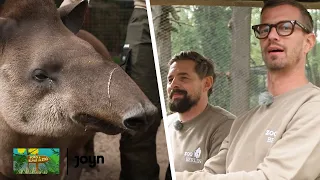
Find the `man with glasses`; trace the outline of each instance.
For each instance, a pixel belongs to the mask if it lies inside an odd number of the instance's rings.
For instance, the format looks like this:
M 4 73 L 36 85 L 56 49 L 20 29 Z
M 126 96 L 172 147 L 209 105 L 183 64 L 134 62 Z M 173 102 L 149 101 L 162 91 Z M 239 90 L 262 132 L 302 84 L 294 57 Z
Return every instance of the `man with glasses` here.
M 271 0 L 266 1 L 261 13 L 261 24 L 252 27 L 256 36 L 260 41 L 262 56 L 268 70 L 267 88 L 273 100 L 250 110 L 236 119 L 228 136 L 224 141 L 218 154 L 207 161 L 203 170 L 195 172 L 176 172 L 177 180 L 209 179 L 214 180 L 276 180 L 280 179 L 293 180 L 311 180 L 320 179 L 320 132 L 320 89 L 309 82 L 305 75 L 305 66 L 307 54 L 315 44 L 315 36 L 312 32 L 313 22 L 309 13 L 301 4 L 292 0 Z

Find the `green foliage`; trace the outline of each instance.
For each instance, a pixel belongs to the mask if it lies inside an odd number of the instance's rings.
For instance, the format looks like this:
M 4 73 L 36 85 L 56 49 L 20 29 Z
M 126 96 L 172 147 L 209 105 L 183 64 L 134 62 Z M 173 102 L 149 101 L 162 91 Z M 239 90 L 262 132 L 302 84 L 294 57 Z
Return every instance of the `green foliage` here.
M 187 50 L 195 50 L 199 49 L 199 41 L 197 38 L 197 30 L 195 26 L 195 18 L 193 14 L 194 12 L 194 7 L 192 6 L 188 6 L 184 8 L 177 8 L 180 19 L 180 24 L 173 22 L 173 27 L 178 32 L 172 32 L 171 41 L 172 39 L 172 55 L 179 53 L 180 51 Z
M 259 41 L 254 35 L 253 30 L 251 30 L 251 35 L 250 39 L 251 43 L 251 56 L 250 67 L 259 66 L 264 65 L 264 63 L 262 59 L 260 47 Z M 260 24 L 260 14 L 261 8 L 252 8 L 251 22 L 251 26 L 254 25 Z
M 55 154 L 54 154 L 49 157 L 50 159 L 50 161 L 44 164 L 47 166 L 48 170 L 48 174 L 59 174 L 59 163 L 60 159 L 59 155 Z
M 195 12 L 197 31 L 199 33 L 200 45 L 202 48 L 202 54 L 207 57 L 213 60 L 215 65 L 215 71 L 218 75 L 216 81 L 214 85 L 214 92 L 212 96 L 209 100 L 211 104 L 218 105 L 223 108 L 230 110 L 230 83 L 228 79 L 222 75 L 230 69 L 231 55 L 231 32 L 228 27 L 228 23 L 231 18 L 232 14 L 231 8 L 225 7 L 199 6 Z
M 265 81 L 266 75 L 256 74 L 252 72 L 251 72 L 250 76 L 249 85 L 249 91 L 250 89 L 249 95 L 250 97 L 249 102 L 249 106 L 250 108 L 254 107 L 258 105 L 258 100 L 259 94 L 265 91 L 266 91 Z M 259 39 L 256 38 L 253 32 L 253 30 L 251 30 L 250 40 L 251 44 L 250 49 L 251 50 L 250 54 L 251 58 L 250 63 L 250 67 L 263 66 L 264 64 L 261 53 L 260 44 Z M 261 8 L 252 8 L 251 21 L 251 26 L 255 25 L 260 24 L 260 14 Z
M 14 173 L 17 174 L 59 174 L 60 170 L 59 165 L 60 160 L 59 153 L 53 149 L 52 148 L 53 154 L 48 158 L 50 158 L 50 162 L 49 160 L 48 162 L 39 164 L 39 172 L 36 172 L 35 168 L 35 164 L 33 163 L 30 164 L 30 169 L 27 168 L 27 155 L 13 154 L 14 166 Z
M 14 164 L 14 171 L 15 173 L 19 172 L 17 170 L 21 169 L 27 160 L 27 155 L 13 154 L 13 159 L 15 163 Z
M 172 51 L 173 55 L 181 51 L 192 50 L 197 52 L 213 60 L 215 64 L 215 71 L 219 73 L 224 72 L 229 70 L 231 58 L 231 51 L 230 53 L 231 45 L 230 32 L 227 26 L 232 14 L 231 8 L 225 7 L 199 6 L 187 6 L 183 8 L 179 8 L 180 24 L 176 23 L 173 23 L 173 27 L 177 29 L 178 33 L 172 32 Z M 228 79 L 224 76 L 218 76 L 216 80 L 214 93 L 210 98 L 210 103 L 229 109 L 230 103 L 230 91 Z
M 308 77 L 310 81 L 312 81 L 315 85 L 320 86 L 319 78 L 320 80 L 319 74 L 320 68 L 319 70 L 320 59 L 320 55 L 319 51 L 320 45 L 320 39 L 318 38 L 317 37 L 317 41 L 314 48 L 313 48 L 311 52 L 309 52 L 307 58 L 308 58 L 307 67 L 306 65 Z M 316 38 L 319 34 L 320 22 L 320 11 L 318 10 L 309 10 L 310 13 L 313 18 L 314 24 L 314 33 L 316 34 Z
M 39 171 L 36 171 L 36 168 L 34 167 L 29 169 L 27 168 L 18 170 L 16 174 L 46 174 L 49 172 L 45 169 L 40 169 L 39 167 Z
M 172 32 L 172 55 L 184 50 L 193 50 L 213 60 L 215 64 L 215 70 L 218 74 L 214 87 L 214 92 L 209 100 L 211 104 L 218 105 L 230 111 L 231 82 L 224 74 L 230 71 L 231 55 L 231 32 L 228 27 L 228 24 L 232 15 L 232 8 L 228 7 L 200 6 L 184 6 L 175 9 L 179 11 L 180 23 L 172 22 L 173 26 L 178 32 Z M 306 70 L 306 74 L 310 81 L 316 85 L 320 86 L 320 42 L 318 37 L 316 44 L 312 51 L 308 55 Z M 250 78 L 248 83 L 250 92 L 249 91 L 249 96 L 250 107 L 257 106 L 259 94 L 267 90 L 265 84 L 266 78 L 266 74 L 262 72 L 258 73 L 254 72 L 251 68 L 250 74 Z M 250 57 L 250 68 L 265 66 L 261 55 L 260 44 L 259 40 L 254 35 L 253 31 L 251 29 L 250 42 Z M 309 10 L 309 11 L 313 18 L 316 31 L 315 34 L 319 34 L 320 24 L 320 10 Z M 261 8 L 252 8 L 251 21 L 251 25 L 255 25 L 260 23 L 260 14 Z

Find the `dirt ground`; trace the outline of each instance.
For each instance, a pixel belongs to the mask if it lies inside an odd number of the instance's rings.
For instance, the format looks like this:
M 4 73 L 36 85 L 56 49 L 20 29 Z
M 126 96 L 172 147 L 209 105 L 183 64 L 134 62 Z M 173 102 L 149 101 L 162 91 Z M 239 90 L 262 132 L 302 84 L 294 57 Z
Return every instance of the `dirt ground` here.
M 99 165 L 100 172 L 94 171 L 87 172 L 83 172 L 81 180 L 119 180 L 120 168 L 120 162 L 119 143 L 120 135 L 111 136 L 99 133 L 95 137 L 95 153 L 104 156 L 105 163 Z M 160 167 L 160 180 L 164 180 L 165 176 L 165 172 L 168 165 L 168 154 L 165 135 L 164 129 L 163 122 L 162 122 L 158 129 L 157 138 L 157 155 L 158 163 Z

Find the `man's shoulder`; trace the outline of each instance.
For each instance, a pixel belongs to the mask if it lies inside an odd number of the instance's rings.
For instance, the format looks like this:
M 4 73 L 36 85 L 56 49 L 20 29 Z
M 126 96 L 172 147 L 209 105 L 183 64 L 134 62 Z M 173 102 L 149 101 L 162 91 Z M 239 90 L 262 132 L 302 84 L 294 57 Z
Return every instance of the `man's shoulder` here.
M 318 101 L 319 103 L 320 97 L 320 88 L 317 86 L 312 84 L 312 90 L 307 92 L 309 93 L 310 97 L 311 95 L 310 101 Z
M 308 91 L 304 91 L 306 92 L 302 94 L 301 99 L 300 101 L 294 101 L 293 104 L 298 103 L 297 106 L 299 106 L 297 114 L 301 113 L 302 112 L 300 111 L 305 112 L 308 114 L 315 114 L 320 115 L 320 111 L 318 111 L 318 109 L 320 105 L 320 88 L 310 83 L 312 85 L 310 90 Z
M 320 104 L 320 88 L 315 85 L 314 85 L 311 83 L 310 83 L 306 86 L 293 91 L 291 94 L 289 92 L 288 94 L 290 95 L 285 96 L 284 95 L 284 100 L 291 103 L 292 106 L 300 106 L 299 110 L 301 107 L 308 106 L 309 104 L 313 104 L 313 106 L 317 106 L 317 107 L 310 108 L 310 110 L 313 109 L 317 109 L 318 107 L 317 105 Z
M 208 113 L 212 114 L 212 118 L 213 117 L 217 119 L 220 119 L 225 121 L 226 120 L 232 120 L 236 119 L 236 116 L 234 115 L 230 112 L 225 109 L 222 108 L 218 106 L 215 106 L 208 104 Z
M 300 99 L 302 101 L 300 102 L 318 101 L 320 100 L 320 88 L 310 82 L 308 84 L 302 87 L 298 88 L 295 89 L 288 92 L 283 95 L 279 95 L 278 97 L 282 97 L 283 96 L 286 100 L 295 102 L 299 102 Z

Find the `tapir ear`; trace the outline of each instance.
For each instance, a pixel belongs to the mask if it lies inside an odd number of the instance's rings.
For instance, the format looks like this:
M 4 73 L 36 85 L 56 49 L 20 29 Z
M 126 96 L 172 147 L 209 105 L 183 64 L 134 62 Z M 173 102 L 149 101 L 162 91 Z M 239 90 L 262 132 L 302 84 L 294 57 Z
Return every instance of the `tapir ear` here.
M 86 10 L 88 6 L 88 2 L 84 0 L 83 0 L 81 1 L 80 1 L 68 4 L 64 6 L 59 7 L 58 10 L 59 13 L 62 21 L 67 28 L 75 34 L 80 30 L 83 24 L 86 11 Z
M 17 27 L 17 23 L 14 19 L 8 18 L 4 18 L 0 17 L 0 37 L 1 41 L 4 41 L 11 37 L 12 35 L 15 31 Z

